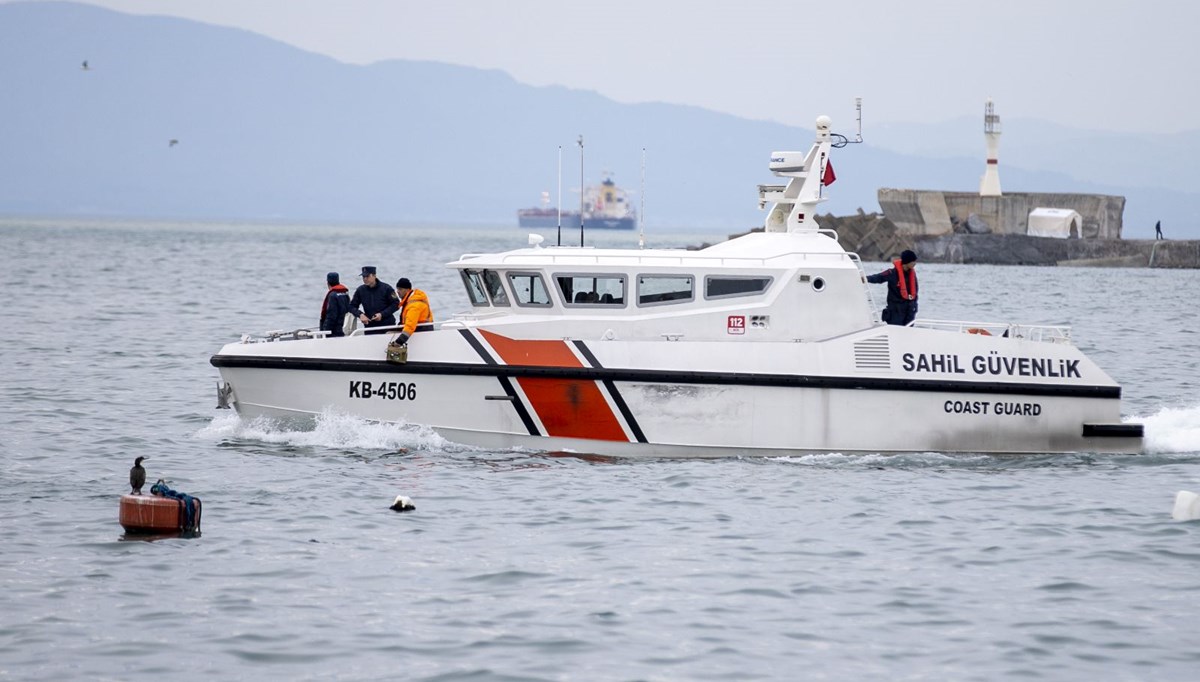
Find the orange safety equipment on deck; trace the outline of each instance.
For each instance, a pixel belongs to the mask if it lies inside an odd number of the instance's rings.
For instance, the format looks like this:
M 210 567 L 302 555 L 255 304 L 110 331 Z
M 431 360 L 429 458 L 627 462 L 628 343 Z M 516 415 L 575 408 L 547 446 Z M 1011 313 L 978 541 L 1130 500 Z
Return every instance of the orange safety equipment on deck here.
M 965 332 L 972 334 L 989 335 L 987 336 L 993 335 L 988 330 L 981 328 L 968 328 Z

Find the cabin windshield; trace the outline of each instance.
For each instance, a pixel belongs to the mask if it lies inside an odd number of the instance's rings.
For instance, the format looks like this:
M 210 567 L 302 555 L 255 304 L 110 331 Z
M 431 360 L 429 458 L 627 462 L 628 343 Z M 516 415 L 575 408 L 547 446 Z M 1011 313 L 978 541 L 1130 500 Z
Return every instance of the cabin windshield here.
M 498 273 L 492 270 L 482 270 L 482 276 L 486 290 L 489 295 L 494 306 L 504 306 L 506 307 L 510 305 L 508 297 L 504 289 L 501 277 Z
M 510 272 L 508 276 L 516 304 L 523 307 L 552 307 L 550 296 L 541 275 L 537 273 Z
M 482 277 L 479 271 L 471 270 L 461 270 L 460 274 L 467 291 L 468 297 L 472 305 L 477 307 L 484 306 L 488 306 L 489 302 L 484 287 Z

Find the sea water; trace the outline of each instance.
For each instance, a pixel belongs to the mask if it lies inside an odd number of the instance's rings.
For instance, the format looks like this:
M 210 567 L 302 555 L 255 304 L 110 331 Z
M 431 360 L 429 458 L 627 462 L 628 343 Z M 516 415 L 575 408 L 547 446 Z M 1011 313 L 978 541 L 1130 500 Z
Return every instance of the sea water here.
M 0 679 L 695 680 L 899 679 L 1194 680 L 1200 673 L 1200 524 L 1170 518 L 1176 490 L 1200 490 L 1200 329 L 1196 312 L 1198 271 L 920 265 L 921 317 L 1072 325 L 1074 341 L 1123 386 L 1125 418 L 1146 424 L 1145 455 L 944 456 L 823 453 L 798 457 L 625 461 L 473 449 L 448 442 L 427 429 L 324 415 L 305 429 L 215 411 L 217 373 L 207 360 L 221 345 L 246 333 L 315 326 L 328 270 L 353 288 L 361 265 L 374 265 L 389 284 L 404 275 L 429 293 L 439 319 L 469 307 L 459 279 L 442 265 L 463 253 L 522 247 L 525 233 L 511 227 L 200 224 L 10 219 L 0 223 L 0 280 L 6 316 L 0 334 Z M 149 475 L 204 500 L 202 537 L 144 542 L 123 539 L 116 508 L 134 458 L 142 455 Z M 651 234 L 652 247 L 712 242 L 713 235 Z M 595 233 L 588 243 L 634 246 L 636 235 Z M 417 510 L 398 515 L 387 508 L 397 493 L 413 498 Z M 864 419 L 908 419 L 901 399 L 893 412 Z

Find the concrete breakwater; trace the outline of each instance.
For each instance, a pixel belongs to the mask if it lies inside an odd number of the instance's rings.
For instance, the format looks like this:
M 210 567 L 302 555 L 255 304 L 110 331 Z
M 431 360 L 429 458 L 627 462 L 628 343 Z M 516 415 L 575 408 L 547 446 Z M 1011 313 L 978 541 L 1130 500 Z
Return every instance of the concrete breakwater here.
M 977 193 L 906 189 L 880 188 L 876 194 L 882 211 L 902 233 L 917 236 L 936 236 L 977 229 L 988 234 L 1025 235 L 1029 233 L 1029 214 L 1035 209 L 1042 207 L 1074 210 L 1080 214 L 1082 223 L 1076 236 L 1085 239 L 1119 239 L 1121 235 L 1125 198 L 1121 196 L 1089 194 L 1012 192 L 999 196 L 981 196 Z
M 953 234 L 934 237 L 920 237 L 915 240 L 915 250 L 921 258 L 931 262 L 1114 267 L 1200 268 L 1200 240 L 1184 240 L 1057 239 L 1022 235 L 975 235 Z
M 820 227 L 837 230 L 840 244 L 848 251 L 856 252 L 865 261 L 890 261 L 906 248 L 912 248 L 923 262 L 1019 265 L 1172 268 L 1200 268 L 1200 240 L 1127 240 L 1110 238 L 1068 239 L 1037 237 L 1021 234 L 975 234 L 954 232 L 936 235 L 908 234 L 898 229 L 888 217 L 874 213 L 865 213 L 860 209 L 856 216 L 817 216 Z
M 822 228 L 836 230 L 842 248 L 858 254 L 863 261 L 885 262 L 895 259 L 905 249 L 913 249 L 923 262 L 944 263 L 1099 267 L 1180 268 L 1200 268 L 1200 240 L 1129 240 L 1105 238 L 1071 239 L 1037 237 L 1021 234 L 974 234 L 957 232 L 938 235 L 916 235 L 903 233 L 889 218 L 877 213 L 865 213 L 860 208 L 857 214 L 849 216 L 817 215 L 817 222 Z M 763 231 L 760 226 L 747 232 Z

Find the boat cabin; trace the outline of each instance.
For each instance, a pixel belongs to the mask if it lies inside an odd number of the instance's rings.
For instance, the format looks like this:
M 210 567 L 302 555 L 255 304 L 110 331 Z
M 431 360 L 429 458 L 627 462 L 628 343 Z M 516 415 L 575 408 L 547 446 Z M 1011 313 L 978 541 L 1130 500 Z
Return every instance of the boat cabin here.
M 468 254 L 448 266 L 458 270 L 474 310 L 458 316 L 459 320 L 488 318 L 489 326 L 506 323 L 528 326 L 532 337 L 543 324 L 553 325 L 560 337 L 564 328 L 579 338 L 733 341 L 814 341 L 861 330 L 875 325 L 872 305 L 857 258 L 841 249 L 832 233 L 816 232 L 804 234 L 754 233 L 698 251 L 605 249 L 538 246 L 496 254 Z

